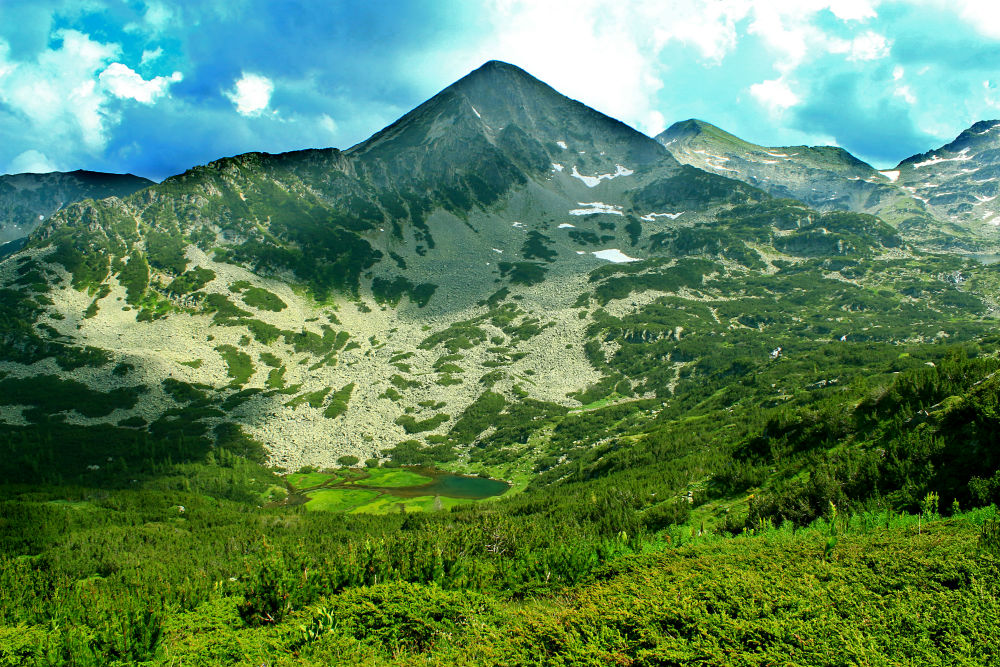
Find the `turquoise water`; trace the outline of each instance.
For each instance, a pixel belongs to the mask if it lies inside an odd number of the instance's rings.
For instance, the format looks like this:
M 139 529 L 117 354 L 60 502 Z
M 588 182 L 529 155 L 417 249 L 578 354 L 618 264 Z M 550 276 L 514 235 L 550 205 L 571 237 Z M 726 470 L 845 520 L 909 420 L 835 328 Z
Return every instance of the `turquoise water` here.
M 500 495 L 506 492 L 510 487 L 508 483 L 498 480 L 460 475 L 435 469 L 411 468 L 415 472 L 432 477 L 432 481 L 426 484 L 410 487 L 379 489 L 388 494 L 400 497 L 414 497 L 436 495 L 455 498 L 474 499 L 480 499 Z
M 984 254 L 980 255 L 972 255 L 972 257 L 981 263 L 985 265 L 989 265 L 993 264 L 1000 263 L 1000 255 L 994 254 Z
M 433 468 L 405 466 L 406 469 L 431 478 L 429 482 L 417 486 L 397 487 L 360 486 L 346 483 L 342 480 L 336 480 L 332 483 L 315 488 L 344 489 L 366 489 L 376 491 L 382 494 L 403 498 L 410 498 L 426 496 L 438 496 L 454 498 L 477 500 L 501 495 L 510 489 L 510 485 L 503 481 L 493 479 L 462 475 Z M 310 489 L 305 492 L 291 491 L 287 502 L 293 504 L 308 502 L 308 493 L 317 489 Z

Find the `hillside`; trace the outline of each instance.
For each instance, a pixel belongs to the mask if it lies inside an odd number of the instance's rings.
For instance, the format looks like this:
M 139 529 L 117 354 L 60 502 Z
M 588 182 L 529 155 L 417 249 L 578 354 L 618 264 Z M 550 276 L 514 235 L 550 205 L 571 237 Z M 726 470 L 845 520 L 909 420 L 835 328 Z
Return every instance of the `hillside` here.
M 82 381 L 101 405 L 108 389 L 129 393 L 130 398 L 112 409 L 68 413 L 68 422 L 86 426 L 109 423 L 170 433 L 170 415 L 196 397 L 206 405 L 203 433 L 226 420 L 207 406 L 226 403 L 225 415 L 270 448 L 273 462 L 292 467 L 329 464 L 344 454 L 367 459 L 421 431 L 444 437 L 473 402 L 490 388 L 510 398 L 523 394 L 563 408 L 580 404 L 567 395 L 601 379 L 582 348 L 586 321 L 577 314 L 589 272 L 604 264 L 652 256 L 665 233 L 711 219 L 721 206 L 766 196 L 741 184 L 679 166 L 656 141 L 559 94 L 513 66 L 489 63 L 352 150 L 240 155 L 199 167 L 126 198 L 78 204 L 45 222 L 24 252 L 2 264 L 11 318 L 18 322 L 4 371 L 19 379 L 44 374 L 59 386 Z M 65 406 L 6 406 L 4 419 L 12 425 L 35 421 L 35 408 L 63 414 Z M 53 349 L 74 359 L 51 361 Z M 667 212 L 687 209 L 679 223 Z M 562 374 L 543 372 L 558 363 Z

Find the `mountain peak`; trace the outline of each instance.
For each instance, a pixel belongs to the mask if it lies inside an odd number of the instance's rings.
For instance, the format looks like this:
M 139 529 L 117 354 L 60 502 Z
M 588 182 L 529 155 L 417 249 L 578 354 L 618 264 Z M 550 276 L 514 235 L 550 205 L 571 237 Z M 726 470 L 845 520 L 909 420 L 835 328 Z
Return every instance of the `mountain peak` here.
M 717 140 L 738 144 L 748 143 L 714 125 L 703 120 L 691 118 L 683 121 L 676 122 L 657 136 L 656 140 L 663 144 L 673 141 L 681 141 L 701 135 L 707 135 Z
M 954 140 L 937 149 L 914 155 L 901 161 L 897 167 L 898 168 L 931 160 L 939 153 L 953 154 L 967 152 L 977 153 L 982 150 L 996 148 L 1000 140 L 1000 133 L 996 133 L 996 128 L 1000 127 L 1000 120 L 980 120 L 960 133 Z
M 351 148 L 348 152 L 357 155 L 376 155 L 396 153 L 400 147 L 411 148 L 483 137 L 492 144 L 503 130 L 516 130 L 548 149 L 567 142 L 577 143 L 584 152 L 604 152 L 610 160 L 626 160 L 635 166 L 671 158 L 657 142 L 619 121 L 565 96 L 517 66 L 491 59 L 364 142 Z

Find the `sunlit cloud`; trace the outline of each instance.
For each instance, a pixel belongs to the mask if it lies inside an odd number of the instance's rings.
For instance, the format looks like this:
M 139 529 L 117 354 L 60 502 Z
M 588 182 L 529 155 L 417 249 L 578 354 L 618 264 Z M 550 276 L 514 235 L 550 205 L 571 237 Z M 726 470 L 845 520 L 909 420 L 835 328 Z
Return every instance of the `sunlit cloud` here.
M 245 116 L 251 116 L 258 115 L 268 108 L 274 88 L 273 82 L 266 77 L 260 75 L 243 73 L 240 79 L 236 81 L 234 88 L 224 94 L 234 103 L 238 113 Z

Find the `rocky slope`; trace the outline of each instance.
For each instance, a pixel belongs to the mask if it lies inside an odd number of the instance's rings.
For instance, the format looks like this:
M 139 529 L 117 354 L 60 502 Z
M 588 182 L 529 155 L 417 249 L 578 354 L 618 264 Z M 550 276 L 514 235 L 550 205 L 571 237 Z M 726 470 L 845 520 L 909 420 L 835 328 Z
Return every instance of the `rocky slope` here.
M 890 174 L 897 172 L 896 185 L 920 202 L 936 217 L 959 226 L 996 247 L 1000 242 L 1000 204 L 993 203 L 1000 191 L 1000 120 L 979 121 L 961 133 L 955 140 L 938 149 L 902 160 Z

